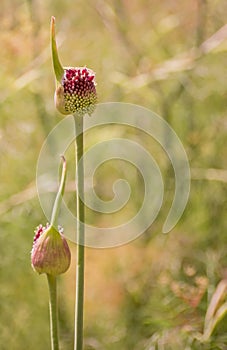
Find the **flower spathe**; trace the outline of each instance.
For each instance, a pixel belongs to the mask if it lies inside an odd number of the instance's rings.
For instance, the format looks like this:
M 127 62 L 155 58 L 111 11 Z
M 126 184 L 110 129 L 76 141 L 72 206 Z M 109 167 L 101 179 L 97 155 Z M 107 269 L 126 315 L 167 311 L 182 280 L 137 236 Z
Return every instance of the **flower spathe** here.
M 45 226 L 39 225 L 36 230 L 33 242 L 33 246 L 31 254 L 31 261 L 33 269 L 40 274 L 44 273 L 55 276 L 63 273 L 67 271 L 70 265 L 71 259 L 71 255 L 70 250 L 68 244 L 66 240 L 62 234 L 62 230 L 57 231 L 52 225 L 47 225 Z
M 57 47 L 55 35 L 55 19 L 53 16 L 51 19 L 51 38 L 52 58 L 55 76 L 56 78 L 55 105 L 58 110 L 63 114 L 75 114 L 81 116 L 87 114 L 91 115 L 94 111 L 97 103 L 97 98 L 95 78 L 95 73 L 90 69 L 86 67 L 65 67 L 64 69 L 59 60 Z

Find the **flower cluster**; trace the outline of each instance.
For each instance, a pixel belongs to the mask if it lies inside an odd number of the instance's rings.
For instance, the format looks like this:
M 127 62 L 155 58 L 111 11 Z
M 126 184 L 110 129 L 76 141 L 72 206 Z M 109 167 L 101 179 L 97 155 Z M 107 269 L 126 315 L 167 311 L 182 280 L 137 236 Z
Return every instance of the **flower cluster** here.
M 64 75 L 62 80 L 62 84 L 56 89 L 55 98 L 55 103 L 57 108 L 61 113 L 66 114 L 71 114 L 75 113 L 78 115 L 82 116 L 85 114 L 91 115 L 94 111 L 97 100 L 96 88 L 95 79 L 95 75 L 93 71 L 85 67 L 78 67 L 76 68 L 70 68 L 64 69 Z
M 51 36 L 52 58 L 54 71 L 56 79 L 55 104 L 57 109 L 63 114 L 75 114 L 79 116 L 83 116 L 87 114 L 91 115 L 94 111 L 97 103 L 97 98 L 95 78 L 95 74 L 92 70 L 85 67 L 63 67 L 60 61 L 58 56 L 58 52 L 55 35 L 55 19 L 56 18 L 52 17 L 51 22 Z

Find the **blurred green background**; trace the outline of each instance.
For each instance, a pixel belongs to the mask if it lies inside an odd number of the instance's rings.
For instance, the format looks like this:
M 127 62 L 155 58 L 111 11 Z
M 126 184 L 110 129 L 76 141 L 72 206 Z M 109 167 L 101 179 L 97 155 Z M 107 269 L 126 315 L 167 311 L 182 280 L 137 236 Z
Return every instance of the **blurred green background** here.
M 170 207 L 174 192 L 174 178 L 171 166 L 164 154 L 155 153 L 165 180 L 165 200 L 159 216 L 149 230 L 137 240 L 119 248 L 102 250 L 86 249 L 85 338 L 85 349 L 114 350 L 227 349 L 227 322 L 226 309 L 227 271 L 226 192 L 227 172 L 226 168 L 227 90 L 227 26 L 226 22 L 227 0 L 158 1 L 44 0 L 1 0 L 0 23 L 0 41 L 1 45 L 0 66 L 0 139 L 1 151 L 0 212 L 1 216 L 0 241 L 0 350 L 50 349 L 49 332 L 48 292 L 45 276 L 38 276 L 29 265 L 34 229 L 39 223 L 46 223 L 36 192 L 36 164 L 41 147 L 47 135 L 62 118 L 55 109 L 53 101 L 54 82 L 49 45 L 49 32 L 50 16 L 56 16 L 58 41 L 61 60 L 65 66 L 88 66 L 96 72 L 97 88 L 100 102 L 128 102 L 147 107 L 162 116 L 174 129 L 183 143 L 190 162 L 192 177 L 190 198 L 186 209 L 180 221 L 169 235 L 162 234 L 161 229 Z M 73 349 L 73 317 L 75 245 L 71 244 L 73 258 L 70 270 L 60 278 L 59 297 L 61 350 Z M 96 175 L 99 180 L 97 193 L 107 199 L 112 195 L 111 182 L 120 176 L 118 161 L 111 166 L 106 165 Z M 141 203 L 142 181 L 135 176 L 130 181 L 135 194 L 124 213 L 126 217 Z M 114 130 L 115 136 L 134 137 L 133 133 L 116 126 Z M 100 224 L 109 220 L 88 212 L 88 221 Z M 87 135 L 88 144 L 102 139 L 102 129 L 92 135 Z M 155 142 L 140 135 L 149 149 L 156 150 Z M 68 191 L 65 198 L 72 204 L 73 195 Z M 70 176 L 73 180 L 73 163 L 69 162 Z M 68 160 L 74 159 L 69 150 Z

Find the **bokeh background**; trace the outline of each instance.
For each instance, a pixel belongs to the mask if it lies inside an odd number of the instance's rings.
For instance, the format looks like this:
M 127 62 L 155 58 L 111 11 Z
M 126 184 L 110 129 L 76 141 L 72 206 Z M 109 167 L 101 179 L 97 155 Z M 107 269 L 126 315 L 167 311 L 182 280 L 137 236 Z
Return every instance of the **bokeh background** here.
M 167 158 L 152 140 L 121 127 L 99 130 L 87 136 L 87 146 L 111 134 L 140 139 L 152 153 L 161 168 L 165 183 L 165 196 L 163 206 L 154 224 L 137 240 L 118 248 L 102 250 L 86 249 L 85 338 L 85 349 L 112 350 L 227 349 L 227 307 L 226 303 L 227 277 L 226 187 L 227 177 L 226 163 L 227 95 L 227 26 L 226 22 L 227 0 L 158 1 L 48 0 L 1 0 L 0 21 L 0 163 L 1 167 L 0 194 L 0 213 L 1 217 L 0 236 L 0 350 L 50 349 L 49 330 L 48 293 L 46 278 L 34 273 L 29 263 L 34 229 L 39 223 L 47 223 L 39 203 L 36 190 L 36 164 L 41 147 L 47 135 L 62 117 L 55 109 L 53 101 L 54 82 L 49 45 L 49 32 L 50 16 L 56 16 L 58 41 L 61 59 L 65 66 L 88 66 L 96 72 L 97 88 L 100 102 L 118 101 L 138 104 L 156 112 L 174 128 L 184 145 L 190 162 L 192 178 L 188 205 L 180 221 L 169 235 L 161 234 L 162 226 L 170 207 L 174 192 L 174 174 Z M 73 349 L 73 332 L 75 256 L 76 246 L 71 242 L 73 259 L 70 270 L 60 278 L 59 294 L 61 350 Z M 96 191 L 104 199 L 111 199 L 113 181 L 123 174 L 121 160 L 105 165 L 96 174 Z M 142 179 L 131 169 L 130 183 L 134 191 L 130 202 L 119 218 L 112 217 L 112 225 L 120 222 L 138 209 L 144 189 Z M 87 221 L 108 226 L 111 218 L 87 211 Z M 73 180 L 73 150 L 69 151 L 69 182 Z M 74 196 L 69 185 L 65 197 L 74 210 Z M 123 175 L 127 178 L 127 170 Z

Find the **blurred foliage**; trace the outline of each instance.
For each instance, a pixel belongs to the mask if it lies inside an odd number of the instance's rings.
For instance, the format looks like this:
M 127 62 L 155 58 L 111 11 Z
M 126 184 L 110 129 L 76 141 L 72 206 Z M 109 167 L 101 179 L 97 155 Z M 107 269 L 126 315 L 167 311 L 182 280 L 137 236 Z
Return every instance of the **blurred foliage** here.
M 89 66 L 97 73 L 99 102 L 117 101 L 134 103 L 151 109 L 167 120 L 181 139 L 189 157 L 192 175 L 190 200 L 181 220 L 169 236 L 161 235 L 161 228 L 170 206 L 174 191 L 174 179 L 171 167 L 156 145 L 144 135 L 141 140 L 152 152 L 164 173 L 166 190 L 164 204 L 158 218 L 149 230 L 137 240 L 119 248 L 104 250 L 86 249 L 85 349 L 113 350 L 118 349 L 138 350 L 227 349 L 226 287 L 227 273 L 226 197 L 227 189 L 226 151 L 227 45 L 227 26 L 226 22 L 227 4 L 226 0 L 161 1 L 91 0 L 87 1 L 53 0 L 1 0 L 0 25 L 1 54 L 0 59 L 0 131 L 1 153 L 0 212 L 1 216 L 0 269 L 1 282 L 0 295 L 0 349 L 49 349 L 48 297 L 46 280 L 33 272 L 30 266 L 30 254 L 35 226 L 46 221 L 37 198 L 35 183 L 37 158 L 45 138 L 62 117 L 55 111 L 53 102 L 54 82 L 49 49 L 49 26 L 51 14 L 56 16 L 61 59 L 64 65 Z M 61 349 L 73 349 L 73 327 L 74 267 L 72 262 L 71 270 L 60 279 L 61 288 L 59 292 Z M 97 193 L 105 199 L 111 198 L 113 181 L 122 175 L 120 162 L 105 166 L 95 176 L 104 180 L 97 182 Z M 128 216 L 140 204 L 143 185 L 137 174 L 131 169 L 130 185 L 136 189 L 131 202 L 122 215 Z M 87 135 L 88 146 L 108 136 L 108 130 L 98 130 L 92 135 Z M 134 137 L 133 132 L 116 126 L 111 132 L 117 136 Z M 88 222 L 104 222 L 105 218 L 88 212 Z M 70 204 L 74 199 L 68 192 L 66 196 Z M 69 177 L 74 177 L 72 163 Z M 72 243 L 73 261 L 75 248 Z

